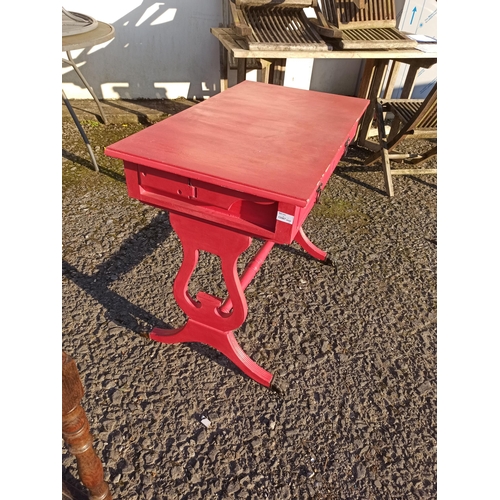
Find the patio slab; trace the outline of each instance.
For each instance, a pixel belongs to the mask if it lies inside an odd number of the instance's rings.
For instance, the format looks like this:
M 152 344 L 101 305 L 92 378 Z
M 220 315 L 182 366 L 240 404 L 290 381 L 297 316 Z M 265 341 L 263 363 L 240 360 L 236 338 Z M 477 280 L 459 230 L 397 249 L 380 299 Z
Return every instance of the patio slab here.
M 128 123 L 154 123 L 193 105 L 197 102 L 183 98 L 179 98 L 174 100 L 160 99 L 122 100 L 124 99 L 110 100 L 101 100 L 100 102 L 106 117 L 109 123 L 119 124 Z M 79 100 L 69 100 L 80 121 L 97 121 L 102 123 L 102 119 L 99 112 L 97 105 L 93 99 L 83 99 Z M 62 120 L 71 120 L 71 116 L 66 106 L 62 102 Z

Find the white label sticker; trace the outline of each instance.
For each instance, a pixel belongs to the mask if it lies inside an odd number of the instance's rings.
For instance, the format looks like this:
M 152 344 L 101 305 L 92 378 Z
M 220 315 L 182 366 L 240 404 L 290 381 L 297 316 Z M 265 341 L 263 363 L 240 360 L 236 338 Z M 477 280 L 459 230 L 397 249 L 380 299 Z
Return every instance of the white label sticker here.
M 277 220 L 284 222 L 288 224 L 293 224 L 294 218 L 294 216 L 278 211 L 277 214 Z

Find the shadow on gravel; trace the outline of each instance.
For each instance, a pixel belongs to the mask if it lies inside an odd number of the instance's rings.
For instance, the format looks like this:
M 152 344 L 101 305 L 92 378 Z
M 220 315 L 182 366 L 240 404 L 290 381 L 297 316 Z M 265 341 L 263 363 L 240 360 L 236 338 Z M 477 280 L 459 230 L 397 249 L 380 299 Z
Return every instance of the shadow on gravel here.
M 72 475 L 67 468 L 63 466 L 62 473 L 62 500 L 88 500 L 89 498 L 88 493 L 79 480 Z
M 349 148 L 341 161 L 349 163 L 349 166 L 340 165 L 335 169 L 334 174 L 345 180 L 382 195 L 382 196 L 386 197 L 387 193 L 383 190 L 366 183 L 347 174 L 352 173 L 378 173 L 383 176 L 383 171 L 381 163 L 365 166 L 363 162 L 373 153 L 370 151 L 352 144 Z M 413 175 L 408 175 L 407 177 L 420 183 L 424 186 L 437 189 L 437 184 L 435 183 L 427 182 L 419 176 Z M 432 139 L 428 139 L 428 142 L 432 144 L 437 144 L 437 140 Z
M 95 173 L 94 164 L 89 160 L 84 159 L 62 148 L 62 155 L 65 159 L 69 160 L 82 166 Z M 115 180 L 120 182 L 125 183 L 125 176 L 107 168 L 102 166 L 98 161 L 100 175 L 105 175 Z
M 151 125 L 151 120 L 144 114 L 132 109 L 116 103 L 111 100 L 103 100 L 106 104 L 117 109 L 119 109 L 128 113 L 132 114 L 136 116 L 139 123 L 143 125 Z
M 377 172 L 382 174 L 382 170 L 381 166 L 365 166 L 364 161 L 370 156 L 371 152 L 363 148 L 361 148 L 355 145 L 351 145 L 348 149 L 341 161 L 348 162 L 349 166 L 338 165 L 334 172 L 334 174 L 345 180 L 358 185 L 364 188 L 375 192 L 384 196 L 386 195 L 385 191 L 375 187 L 347 174 L 350 173 L 370 173 Z
M 127 328 L 138 334 L 144 335 L 145 329 L 138 320 L 151 325 L 159 326 L 162 328 L 171 328 L 171 326 L 160 321 L 160 320 L 116 293 L 108 289 L 110 281 L 106 276 L 102 277 L 99 273 L 92 275 L 85 275 L 63 260 L 62 265 L 63 274 L 102 305 L 107 311 L 106 315 L 107 319 L 117 324 Z
M 326 261 L 321 261 L 312 256 L 304 251 L 303 249 L 299 248 L 300 249 L 295 248 L 290 245 L 281 245 L 277 244 L 276 247 L 283 251 L 292 255 L 300 257 L 300 258 L 308 261 L 315 262 L 320 266 L 324 266 L 329 267 L 336 273 L 337 269 L 335 265 L 332 261 L 330 256 L 328 255 Z
M 386 196 L 386 192 L 380 189 L 366 183 L 352 176 L 348 175 L 348 173 L 357 173 L 378 172 L 382 173 L 381 169 L 366 167 L 337 167 L 334 172 L 334 174 L 345 180 L 356 184 L 364 188 L 375 192 L 384 196 Z
M 128 300 L 109 289 L 109 285 L 134 268 L 156 249 L 156 247 L 168 238 L 172 231 L 166 212 L 161 212 L 146 226 L 126 240 L 115 254 L 109 259 L 99 266 L 97 272 L 91 275 L 86 275 L 70 264 L 63 260 L 62 265 L 63 276 L 65 276 L 96 300 L 107 310 L 108 319 L 137 333 L 144 334 L 144 326 L 139 323 L 138 319 L 152 328 L 152 325 L 164 328 L 171 328 L 171 326 L 162 322 L 157 318 L 140 307 L 133 304 Z
M 350 173 L 367 173 L 372 172 L 383 174 L 380 166 L 369 167 L 361 166 L 351 166 L 347 167 L 341 166 L 336 168 L 334 174 L 345 180 L 355 183 L 362 187 L 375 192 L 384 196 L 388 196 L 384 190 L 377 188 L 347 174 Z M 407 175 L 406 177 L 418 182 L 427 187 L 437 189 L 437 184 L 426 181 L 420 177 L 415 175 Z M 357 163 L 356 160 L 349 159 L 350 163 Z
M 139 264 L 170 236 L 172 229 L 166 212 L 160 212 L 149 224 L 123 242 L 120 248 L 114 255 L 99 266 L 97 272 L 88 276 L 63 259 L 62 264 L 62 274 L 102 305 L 106 310 L 106 319 L 124 327 L 141 336 L 147 338 L 153 327 L 157 327 L 167 329 L 179 327 L 183 325 L 172 325 L 164 322 L 141 307 L 136 305 L 109 288 L 111 284 L 130 271 Z M 228 359 L 214 348 L 200 343 L 185 343 L 192 350 L 240 376 L 247 377 L 241 370 Z
M 414 175 L 409 175 L 407 177 L 429 188 L 437 190 L 437 185 L 438 184 L 429 182 L 418 176 Z
M 72 153 L 64 149 L 62 149 L 62 156 L 67 159 L 84 167 L 90 170 L 94 171 L 94 166 L 90 160 L 88 160 L 84 159 L 79 156 Z

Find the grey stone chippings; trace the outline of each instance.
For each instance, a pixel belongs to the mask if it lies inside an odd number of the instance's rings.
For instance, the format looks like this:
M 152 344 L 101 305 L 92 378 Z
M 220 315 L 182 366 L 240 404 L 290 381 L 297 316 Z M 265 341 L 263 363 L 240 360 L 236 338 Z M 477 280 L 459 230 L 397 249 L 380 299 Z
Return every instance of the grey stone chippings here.
M 187 318 L 174 299 L 172 285 L 182 261 L 182 247 L 166 212 L 128 198 L 122 162 L 103 155 L 105 147 L 145 127 L 140 124 L 83 124 L 102 172 L 95 173 L 82 139 L 72 121 L 63 121 L 62 266 L 62 349 L 75 358 L 85 390 L 82 404 L 88 416 L 95 447 L 115 498 L 130 499 L 326 499 L 411 498 L 437 499 L 436 388 L 436 256 L 437 252 L 436 175 L 394 177 L 395 196 L 391 200 L 383 194 L 383 175 L 378 168 L 359 168 L 368 153 L 353 146 L 337 168 L 303 227 L 314 244 L 328 252 L 335 266 L 326 265 L 307 257 L 298 245 L 276 245 L 247 289 L 248 317 L 235 336 L 246 353 L 275 375 L 272 391 L 249 379 L 218 351 L 201 344 L 164 344 L 152 342 L 147 335 L 153 327 L 180 328 Z M 218 258 L 202 252 L 188 288 L 194 296 L 199 290 L 225 298 Z M 62 458 L 64 479 L 78 478 L 76 462 L 63 443 Z M 240 273 L 262 243 L 256 239 L 237 263 Z M 406 141 L 402 147 L 410 151 L 420 150 L 422 141 Z M 208 429 L 200 423 L 203 414 L 212 421 Z

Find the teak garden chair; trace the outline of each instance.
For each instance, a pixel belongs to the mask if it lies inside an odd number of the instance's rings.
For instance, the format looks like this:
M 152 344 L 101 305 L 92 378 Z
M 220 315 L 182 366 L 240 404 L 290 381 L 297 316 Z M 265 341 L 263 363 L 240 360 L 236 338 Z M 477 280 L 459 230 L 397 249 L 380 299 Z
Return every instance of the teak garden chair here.
M 223 0 L 223 13 L 229 10 L 230 18 L 229 27 L 233 28 L 239 44 L 249 50 L 284 51 L 301 51 L 312 52 L 329 50 L 329 46 L 322 37 L 326 35 L 334 39 L 341 36 L 341 31 L 327 22 L 319 8 L 317 0 Z M 262 79 L 267 83 L 283 85 L 286 62 L 286 58 L 254 59 L 239 59 L 237 65 L 230 55 L 227 62 L 231 69 L 237 68 L 237 81 L 244 81 L 247 69 L 262 69 Z M 316 14 L 315 24 L 305 15 L 304 8 L 313 8 Z M 224 61 L 223 55 L 220 61 Z
M 391 169 L 390 160 L 403 160 L 411 164 L 418 164 L 437 155 L 437 144 L 425 153 L 421 154 L 403 153 L 392 152 L 401 141 L 409 137 L 426 139 L 431 138 L 437 139 L 437 82 L 425 99 L 379 99 L 376 108 L 376 114 L 380 147 L 380 151 L 372 154 L 363 164 L 371 165 L 381 157 L 387 194 L 392 197 L 394 194 L 391 175 L 437 174 L 437 169 L 433 168 L 403 169 Z M 387 137 L 384 124 L 384 112 L 390 112 L 394 114 L 394 119 L 391 126 L 389 136 Z
M 394 0 L 320 0 L 321 10 L 328 24 L 339 29 L 341 34 L 334 42 L 342 49 L 377 49 L 410 48 L 416 47 L 417 43 L 398 30 L 396 26 L 396 9 Z M 318 30 L 326 39 L 330 36 L 319 28 Z
M 327 51 L 328 47 L 316 28 L 305 14 L 304 8 L 313 7 L 318 17 L 317 24 L 333 38 L 340 36 L 340 31 L 336 28 L 329 26 L 318 7 L 318 0 L 228 0 L 232 19 L 232 24 L 237 35 L 242 37 L 249 49 L 274 50 L 282 50 Z

